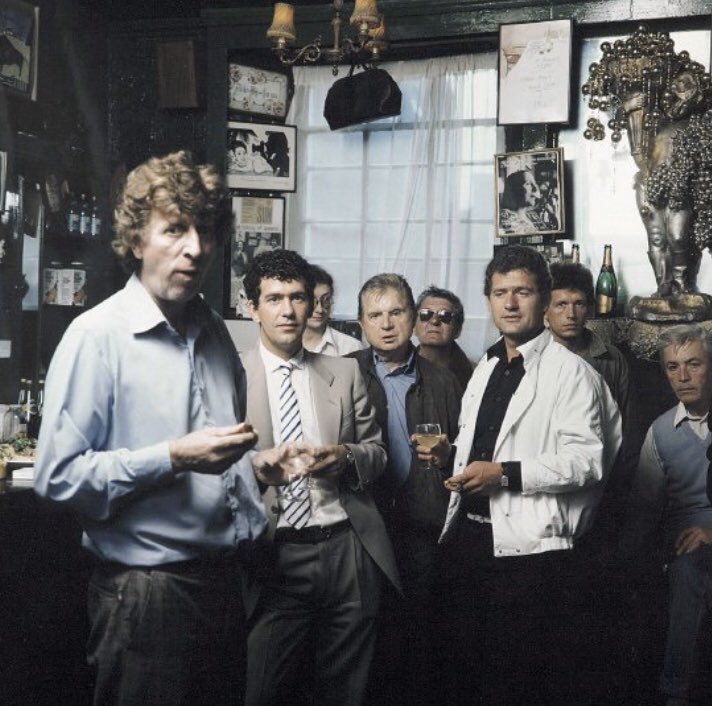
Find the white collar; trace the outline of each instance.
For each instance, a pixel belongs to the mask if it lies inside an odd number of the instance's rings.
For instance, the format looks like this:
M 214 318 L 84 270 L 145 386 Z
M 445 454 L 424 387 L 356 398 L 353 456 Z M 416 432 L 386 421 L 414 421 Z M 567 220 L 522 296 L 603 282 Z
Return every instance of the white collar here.
M 294 368 L 302 369 L 304 366 L 304 352 L 302 348 L 291 358 L 287 361 L 268 350 L 260 339 L 259 346 L 259 350 L 265 369 L 269 372 L 275 372 L 281 367 L 288 365 Z
M 675 427 L 679 426 L 683 421 L 687 420 L 701 423 L 706 421 L 709 414 L 708 412 L 701 416 L 694 416 L 688 411 L 682 402 L 679 402 L 677 406 L 673 423 Z

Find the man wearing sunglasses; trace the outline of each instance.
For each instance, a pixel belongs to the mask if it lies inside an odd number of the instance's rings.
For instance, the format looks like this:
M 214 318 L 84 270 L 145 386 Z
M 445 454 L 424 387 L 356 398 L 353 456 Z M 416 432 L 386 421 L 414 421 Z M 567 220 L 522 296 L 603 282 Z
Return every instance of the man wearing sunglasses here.
M 311 265 L 315 281 L 314 294 L 314 304 L 311 315 L 307 321 L 302 341 L 304 348 L 312 352 L 333 356 L 344 356 L 363 349 L 361 342 L 352 336 L 343 333 L 328 325 L 332 311 L 334 299 L 334 286 L 332 276 L 320 266 Z
M 463 390 L 466 388 L 473 370 L 473 365 L 456 341 L 462 330 L 464 319 L 464 310 L 461 300 L 451 291 L 433 286 L 430 286 L 420 294 L 416 303 L 417 318 L 415 325 L 415 334 L 420 344 L 418 348 L 419 355 L 436 364 L 448 369 L 454 374 Z
M 396 703 L 425 703 L 424 690 L 433 685 L 430 671 L 432 642 L 428 636 L 428 619 L 433 611 L 433 603 L 441 599 L 432 595 L 431 586 L 438 537 L 444 521 L 448 496 L 443 486 L 443 472 L 418 458 L 412 437 L 418 424 L 440 424 L 441 439 L 455 440 L 462 392 L 456 379 L 450 372 L 418 355 L 412 343 L 415 309 L 412 291 L 406 279 L 399 274 L 386 273 L 372 276 L 361 288 L 358 305 L 359 321 L 370 348 L 351 355 L 357 359 L 366 384 L 368 397 L 376 412 L 376 420 L 381 427 L 388 454 L 387 470 L 371 488 L 392 540 L 407 602 L 386 600 L 379 629 L 381 637 L 374 662 L 377 668 L 372 680 L 371 702 L 375 704 Z
M 712 603 L 712 505 L 708 456 L 712 439 L 709 428 L 709 408 L 712 395 L 712 334 L 696 324 L 674 326 L 660 335 L 658 345 L 662 368 L 679 403 L 654 421 L 646 435 L 631 493 L 628 522 L 622 538 L 623 556 L 629 558 L 639 551 L 641 557 L 649 556 L 659 527 L 664 531 L 663 561 L 667 562 L 668 598 L 668 626 L 663 669 L 659 686 L 668 706 L 697 703 L 691 693 L 699 660 L 698 639 L 704 616 Z

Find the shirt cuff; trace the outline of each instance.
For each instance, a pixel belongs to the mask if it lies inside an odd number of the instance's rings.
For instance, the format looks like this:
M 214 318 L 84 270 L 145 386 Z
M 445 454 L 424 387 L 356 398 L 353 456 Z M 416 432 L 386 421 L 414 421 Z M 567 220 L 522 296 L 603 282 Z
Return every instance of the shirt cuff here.
M 515 461 L 511 461 L 509 462 L 501 462 L 503 470 L 503 475 L 507 476 L 508 482 L 507 489 L 512 492 L 522 492 L 522 477 L 521 462 Z
M 161 442 L 161 443 L 130 452 L 130 465 L 135 474 L 136 478 L 143 479 L 153 482 L 172 473 L 172 469 L 168 442 Z

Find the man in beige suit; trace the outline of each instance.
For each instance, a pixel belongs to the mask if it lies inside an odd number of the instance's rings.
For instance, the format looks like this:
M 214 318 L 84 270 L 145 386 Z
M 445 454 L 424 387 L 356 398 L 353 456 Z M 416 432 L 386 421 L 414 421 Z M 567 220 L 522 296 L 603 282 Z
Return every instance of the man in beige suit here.
M 361 705 L 375 638 L 375 624 L 384 576 L 399 590 L 399 579 L 388 535 L 368 489 L 385 468 L 386 454 L 356 361 L 310 353 L 302 348 L 302 336 L 313 301 L 313 277 L 308 263 L 295 252 L 279 250 L 256 256 L 243 281 L 253 319 L 261 325 L 259 346 L 242 357 L 247 375 L 247 415 L 259 435 L 259 448 L 273 454 L 274 465 L 266 463 L 256 470 L 260 482 L 277 488 L 276 497 L 266 493 L 266 505 L 274 532 L 275 570 L 264 579 L 249 622 L 247 705 L 299 704 L 301 698 L 322 705 Z M 303 464 L 289 473 L 289 457 L 298 451 Z

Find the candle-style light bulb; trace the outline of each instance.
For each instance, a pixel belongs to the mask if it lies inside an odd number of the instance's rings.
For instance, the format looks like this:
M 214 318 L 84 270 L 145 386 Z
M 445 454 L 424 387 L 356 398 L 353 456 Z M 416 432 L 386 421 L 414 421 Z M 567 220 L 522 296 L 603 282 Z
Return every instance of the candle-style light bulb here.
M 278 40 L 282 39 L 289 43 L 295 42 L 296 36 L 296 32 L 294 22 L 294 7 L 287 3 L 277 2 L 274 6 L 274 11 L 272 23 L 266 34 L 267 38 Z
M 376 0 L 356 0 L 354 10 L 350 19 L 350 25 L 360 28 L 362 25 L 366 25 L 369 29 L 377 27 L 381 19 L 378 10 Z

